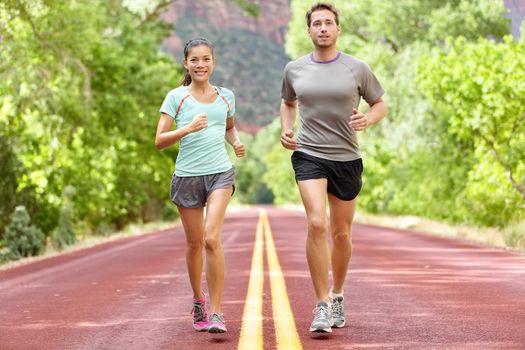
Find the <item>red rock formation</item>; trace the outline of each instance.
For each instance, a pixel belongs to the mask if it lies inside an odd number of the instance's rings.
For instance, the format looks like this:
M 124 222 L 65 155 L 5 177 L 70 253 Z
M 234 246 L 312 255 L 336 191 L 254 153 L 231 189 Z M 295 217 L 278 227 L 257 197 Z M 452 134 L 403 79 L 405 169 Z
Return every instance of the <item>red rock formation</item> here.
M 205 1 L 193 0 L 179 0 L 172 3 L 167 11 L 162 16 L 165 20 L 176 23 L 183 14 L 187 12 L 191 13 L 195 20 L 201 20 L 206 21 L 209 26 L 213 28 L 236 28 L 248 30 L 261 35 L 266 38 L 279 44 L 284 43 L 287 26 L 291 16 L 288 0 L 259 0 L 260 12 L 259 18 L 252 17 L 244 13 L 238 6 L 231 2 L 227 2 L 223 0 L 209 0 Z M 181 51 L 181 44 L 179 40 L 171 38 L 168 40 L 167 45 L 176 51 Z

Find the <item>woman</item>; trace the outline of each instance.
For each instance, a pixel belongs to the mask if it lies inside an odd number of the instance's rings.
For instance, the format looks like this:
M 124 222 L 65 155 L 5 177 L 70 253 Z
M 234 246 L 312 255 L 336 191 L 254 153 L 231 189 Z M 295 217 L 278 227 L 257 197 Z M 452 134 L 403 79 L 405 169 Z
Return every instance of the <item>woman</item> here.
M 244 157 L 245 150 L 234 125 L 235 100 L 232 91 L 211 85 L 209 80 L 213 72 L 215 62 L 211 43 L 202 37 L 187 42 L 184 48 L 184 65 L 186 73 L 181 85 L 168 93 L 160 110 L 161 114 L 156 133 L 156 148 L 162 149 L 173 145 L 180 141 L 179 151 L 171 184 L 171 200 L 176 204 L 181 217 L 187 241 L 186 258 L 190 281 L 193 292 L 193 327 L 198 331 L 207 331 L 211 333 L 223 333 L 227 331 L 224 318 L 221 312 L 221 300 L 224 283 L 224 256 L 220 241 L 222 225 L 227 205 L 234 191 L 235 171 L 226 151 L 224 139 L 232 146 L 237 157 Z M 210 297 L 208 305 L 205 294 L 202 289 L 203 247 L 205 248 L 206 260 L 205 274 Z M 170 130 L 174 120 L 176 124 L 176 130 Z M 206 215 L 204 220 L 204 207 L 206 207 Z

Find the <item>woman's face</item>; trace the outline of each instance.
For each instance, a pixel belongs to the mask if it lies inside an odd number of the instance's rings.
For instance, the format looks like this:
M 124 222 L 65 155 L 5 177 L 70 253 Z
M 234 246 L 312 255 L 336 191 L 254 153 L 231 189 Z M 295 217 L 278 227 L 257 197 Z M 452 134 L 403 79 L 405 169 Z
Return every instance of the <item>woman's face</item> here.
M 193 81 L 198 82 L 204 82 L 208 81 L 212 74 L 214 67 L 214 61 L 213 54 L 211 48 L 205 45 L 199 45 L 189 49 L 188 53 L 187 58 L 184 62 L 184 66 L 188 71 Z

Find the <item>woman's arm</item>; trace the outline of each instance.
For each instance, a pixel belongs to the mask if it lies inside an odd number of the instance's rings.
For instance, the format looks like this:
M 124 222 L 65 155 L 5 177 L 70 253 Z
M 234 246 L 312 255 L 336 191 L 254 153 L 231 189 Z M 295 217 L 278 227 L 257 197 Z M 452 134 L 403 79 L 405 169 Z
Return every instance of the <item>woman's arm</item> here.
M 201 113 L 194 117 L 193 121 L 188 125 L 179 129 L 171 130 L 173 122 L 173 118 L 169 115 L 163 112 L 158 123 L 155 141 L 155 145 L 158 150 L 163 149 L 175 144 L 190 133 L 195 132 L 207 127 L 207 121 L 205 113 Z
M 235 126 L 235 121 L 233 116 L 227 118 L 226 127 L 225 138 L 228 143 L 232 146 L 237 157 L 243 157 L 245 154 L 245 150 L 244 146 L 240 140 L 238 132 Z

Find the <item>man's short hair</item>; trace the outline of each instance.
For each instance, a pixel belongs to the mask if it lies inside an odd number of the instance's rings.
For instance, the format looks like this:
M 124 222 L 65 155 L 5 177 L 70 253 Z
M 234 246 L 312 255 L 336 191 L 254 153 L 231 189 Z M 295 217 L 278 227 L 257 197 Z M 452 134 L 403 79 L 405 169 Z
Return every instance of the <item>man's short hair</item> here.
M 319 2 L 315 4 L 307 11 L 305 18 L 307 23 L 308 28 L 310 27 L 311 23 L 311 16 L 313 12 L 320 10 L 327 10 L 331 12 L 335 15 L 335 21 L 338 26 L 339 24 L 339 17 L 337 9 L 331 4 L 329 3 Z

